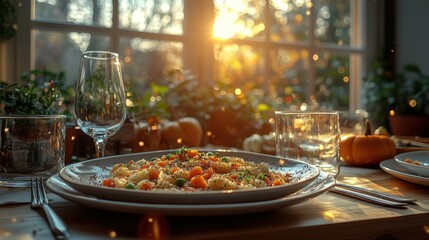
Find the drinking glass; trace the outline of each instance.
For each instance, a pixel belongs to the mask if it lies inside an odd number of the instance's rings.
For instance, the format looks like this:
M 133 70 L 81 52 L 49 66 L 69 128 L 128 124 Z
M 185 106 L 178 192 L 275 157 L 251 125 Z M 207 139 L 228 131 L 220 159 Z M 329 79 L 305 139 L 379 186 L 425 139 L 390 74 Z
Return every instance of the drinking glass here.
M 103 51 L 88 51 L 83 53 L 80 66 L 76 87 L 75 111 L 74 111 L 78 126 L 88 135 L 94 138 L 96 155 L 97 158 L 104 156 L 104 151 L 107 139 L 117 132 L 124 122 L 126 115 L 126 108 L 125 93 L 118 53 Z
M 276 154 L 281 157 L 300 160 L 316 166 L 320 169 L 336 177 L 339 172 L 340 159 L 339 150 L 340 136 L 339 113 L 334 111 L 313 112 L 295 111 L 275 111 L 276 121 L 275 125 L 276 149 Z
M 65 147 L 66 115 L 0 115 L 0 187 L 29 187 L 31 177 L 40 177 L 47 178 L 59 172 L 65 164 Z

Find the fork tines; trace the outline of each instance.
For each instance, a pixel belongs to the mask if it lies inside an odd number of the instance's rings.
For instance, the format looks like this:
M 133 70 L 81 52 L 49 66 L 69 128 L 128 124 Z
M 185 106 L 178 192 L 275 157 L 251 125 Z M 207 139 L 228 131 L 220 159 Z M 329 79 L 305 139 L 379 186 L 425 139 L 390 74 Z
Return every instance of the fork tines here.
M 31 178 L 31 208 L 42 208 L 45 213 L 52 231 L 56 239 L 67 239 L 71 237 L 67 229 L 67 227 L 62 220 L 52 209 L 49 205 L 49 200 L 46 193 L 43 178 L 39 177 L 40 178 Z

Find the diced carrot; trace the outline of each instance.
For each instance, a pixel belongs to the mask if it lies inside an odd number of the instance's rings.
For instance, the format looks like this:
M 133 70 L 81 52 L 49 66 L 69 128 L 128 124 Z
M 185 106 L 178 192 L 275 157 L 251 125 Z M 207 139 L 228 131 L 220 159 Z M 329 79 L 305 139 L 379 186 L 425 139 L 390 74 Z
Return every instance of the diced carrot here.
M 141 169 L 147 169 L 149 166 L 149 164 L 143 164 L 141 167 Z
M 189 149 L 187 152 L 187 154 L 189 158 L 194 158 L 192 157 L 198 156 L 198 150 L 196 149 Z
M 275 179 L 272 183 L 271 185 L 274 186 L 278 186 L 282 185 L 282 183 L 280 179 Z
M 167 161 L 159 161 L 158 160 L 157 165 L 161 167 L 165 167 L 168 163 Z
M 150 182 L 144 182 L 142 185 L 141 183 L 140 190 L 151 190 L 153 188 L 153 184 Z
M 235 180 L 239 178 L 239 174 L 235 173 L 234 173 L 229 176 L 230 178 Z
M 203 177 L 206 179 L 209 179 L 214 173 L 213 169 L 211 167 L 209 168 L 203 173 Z
M 240 164 L 234 163 L 231 164 L 231 169 L 235 170 L 239 168 Z
M 197 188 L 206 189 L 207 185 L 207 183 L 204 178 L 203 176 L 199 175 L 194 177 L 193 177 L 190 182 L 191 186 L 195 188 Z
M 272 182 L 269 177 L 265 177 L 264 180 L 266 182 L 267 186 L 271 186 Z
M 108 178 L 110 179 L 103 179 L 102 184 L 104 186 L 111 187 L 115 187 L 115 183 L 114 179 Z
M 204 159 L 203 160 L 202 158 L 200 166 L 201 165 L 203 168 L 207 168 L 210 164 L 208 163 L 210 162 Z
M 155 169 L 150 169 L 149 172 L 149 177 L 151 180 L 158 179 L 159 175 L 159 171 Z
M 218 162 L 219 160 L 219 158 L 214 156 L 210 156 L 209 155 L 208 160 L 214 162 Z
M 200 166 L 196 166 L 189 171 L 190 177 L 191 178 L 198 175 L 202 175 L 203 173 L 203 171 L 201 167 Z
M 171 168 L 171 174 L 174 174 L 178 169 L 179 171 L 179 167 L 175 166 L 176 167 Z

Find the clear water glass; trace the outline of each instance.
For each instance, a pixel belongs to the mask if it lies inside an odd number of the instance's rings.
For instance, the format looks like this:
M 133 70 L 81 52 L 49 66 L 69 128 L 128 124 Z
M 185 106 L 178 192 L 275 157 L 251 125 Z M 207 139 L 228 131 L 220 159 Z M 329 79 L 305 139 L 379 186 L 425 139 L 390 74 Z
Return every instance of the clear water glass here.
M 296 111 L 275 111 L 276 122 L 275 125 L 276 149 L 276 154 L 281 157 L 292 159 L 300 160 L 316 166 L 320 169 L 334 176 L 338 176 L 340 163 L 339 145 L 341 134 L 339 122 L 339 113 L 335 111 L 312 112 Z
M 125 93 L 118 53 L 103 51 L 89 51 L 83 53 L 76 85 L 75 114 L 77 123 L 81 130 L 94 139 L 97 158 L 104 156 L 104 151 L 107 139 L 116 133 L 122 126 L 126 117 L 126 106 Z
M 66 115 L 0 115 L 0 187 L 29 187 L 31 177 L 40 177 L 47 178 L 59 172 L 65 165 L 65 145 Z

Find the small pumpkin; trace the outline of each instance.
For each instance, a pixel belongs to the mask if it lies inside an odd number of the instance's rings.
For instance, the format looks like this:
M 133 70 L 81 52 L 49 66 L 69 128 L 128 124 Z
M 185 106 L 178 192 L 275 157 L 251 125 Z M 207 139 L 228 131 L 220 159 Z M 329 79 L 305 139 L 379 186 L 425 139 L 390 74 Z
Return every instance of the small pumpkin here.
M 340 141 L 340 155 L 342 160 L 347 163 L 352 165 L 363 166 L 368 166 L 375 165 L 379 163 L 384 160 L 392 158 L 396 155 L 396 148 L 395 144 L 388 136 L 384 135 L 371 135 L 371 128 L 369 123 L 367 120 L 366 125 L 366 130 L 365 134 L 351 135 Z
M 248 151 L 274 155 L 276 152 L 276 143 L 273 134 L 264 134 L 266 135 L 253 134 L 245 139 L 243 142 L 243 150 Z
M 200 146 L 202 140 L 203 134 L 202 126 L 199 121 L 195 118 L 191 117 L 184 117 L 174 121 L 167 121 L 163 123 L 161 135 L 162 139 L 162 143 L 163 143 L 169 148 L 177 148 L 183 146 L 192 147 L 196 147 Z

